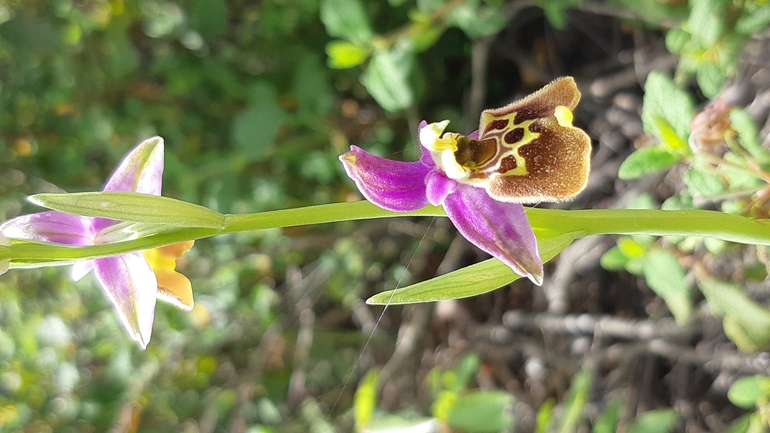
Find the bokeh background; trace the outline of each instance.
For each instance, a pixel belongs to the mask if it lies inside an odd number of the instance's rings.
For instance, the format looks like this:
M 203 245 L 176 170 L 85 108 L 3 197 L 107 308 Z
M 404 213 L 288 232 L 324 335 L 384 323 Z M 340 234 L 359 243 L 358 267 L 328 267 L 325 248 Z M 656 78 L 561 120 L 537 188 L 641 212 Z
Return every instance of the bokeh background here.
M 414 431 L 615 431 L 617 424 L 633 432 L 724 431 L 749 410 L 732 405 L 726 392 L 738 376 L 767 373 L 769 358 L 764 346 L 742 351 L 722 332 L 721 321 L 695 296 L 701 319 L 677 326 L 665 302 L 632 273 L 602 269 L 599 258 L 616 244 L 611 238 L 581 240 L 546 268 L 549 275 L 542 290 L 523 280 L 487 295 L 460 301 L 387 308 L 365 306 L 364 300 L 375 293 L 429 278 L 487 258 L 458 235 L 447 219 L 405 218 L 253 232 L 198 241 L 179 267 L 193 282 L 196 306 L 189 314 L 159 303 L 151 344 L 143 352 L 127 337 L 92 277 L 73 284 L 65 268 L 12 271 L 0 277 L 0 431 L 49 432 L 325 432 L 417 424 Z M 574 122 L 589 132 L 595 145 L 594 169 L 588 188 L 575 202 L 553 205 L 561 208 L 650 207 L 679 189 L 676 175 L 648 176 L 634 183 L 618 180 L 618 167 L 634 149 L 654 140 L 644 133 L 641 116 L 644 81 L 651 70 L 672 74 L 681 58 L 690 59 L 679 79 L 702 105 L 749 63 L 755 72 L 765 68 L 762 33 L 770 18 L 764 2 L 685 1 L 357 0 L 0 0 L 0 220 L 39 210 L 26 203 L 27 194 L 99 190 L 122 156 L 140 140 L 156 134 L 166 138 L 164 194 L 227 212 L 251 212 L 361 199 L 336 158 L 353 144 L 394 159 L 414 160 L 419 152 L 414 137 L 419 120 L 451 120 L 451 130 L 471 133 L 482 109 L 504 105 L 562 75 L 574 75 L 584 95 Z M 707 57 L 672 43 L 671 29 L 697 36 L 699 19 L 709 29 L 715 14 L 734 27 L 734 17 L 749 10 L 760 22 L 739 38 L 719 40 L 721 56 Z M 752 268 L 750 295 L 760 303 L 770 298 L 764 264 Z

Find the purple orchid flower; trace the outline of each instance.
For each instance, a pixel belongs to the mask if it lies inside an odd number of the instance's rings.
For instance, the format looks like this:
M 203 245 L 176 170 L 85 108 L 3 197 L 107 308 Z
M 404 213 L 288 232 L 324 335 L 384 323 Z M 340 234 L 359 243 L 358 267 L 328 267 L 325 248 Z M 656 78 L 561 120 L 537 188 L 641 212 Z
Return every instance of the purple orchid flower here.
M 120 320 L 130 336 L 144 349 L 150 340 L 157 298 L 187 310 L 193 308 L 190 280 L 174 271 L 175 260 L 192 247 L 191 242 L 141 252 L 136 252 L 79 262 L 73 266 L 72 276 L 76 281 L 93 271 L 106 296 L 114 306 Z M 119 222 L 110 219 L 79 216 L 56 211 L 48 211 L 14 218 L 0 225 L 0 233 L 9 238 L 78 246 L 98 245 L 110 242 L 111 233 Z M 164 162 L 164 145 L 162 137 L 153 137 L 139 144 L 126 156 L 105 185 L 104 191 L 118 191 L 160 195 Z
M 572 126 L 572 112 L 580 99 L 580 92 L 571 76 L 556 80 L 537 92 L 500 109 L 487 110 L 482 113 L 479 129 L 466 137 L 455 133 L 443 133 L 449 121 L 427 124 L 424 120 L 419 127 L 419 141 L 423 148 L 420 161 L 408 162 L 395 161 L 373 155 L 355 146 L 351 146 L 351 151 L 340 156 L 345 169 L 366 199 L 385 209 L 397 212 L 413 211 L 430 204 L 443 207 L 460 233 L 474 244 L 538 285 L 543 282 L 543 267 L 534 233 L 521 203 L 565 200 L 573 197 L 586 186 L 590 164 L 591 143 L 584 131 Z

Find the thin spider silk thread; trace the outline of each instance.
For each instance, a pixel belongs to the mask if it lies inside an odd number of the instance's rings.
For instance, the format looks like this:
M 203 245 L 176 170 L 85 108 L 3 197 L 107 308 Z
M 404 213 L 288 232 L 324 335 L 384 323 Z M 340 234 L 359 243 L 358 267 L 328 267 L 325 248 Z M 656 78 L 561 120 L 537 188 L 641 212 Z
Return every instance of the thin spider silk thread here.
M 425 240 L 430 229 L 436 218 L 437 217 L 433 217 L 410 259 L 400 276 L 390 296 L 378 318 L 359 355 L 351 369 L 329 413 L 328 418 L 330 418 L 343 394 L 350 382 L 354 373 L 375 333 L 379 325 L 396 292 L 399 288 L 420 247 Z

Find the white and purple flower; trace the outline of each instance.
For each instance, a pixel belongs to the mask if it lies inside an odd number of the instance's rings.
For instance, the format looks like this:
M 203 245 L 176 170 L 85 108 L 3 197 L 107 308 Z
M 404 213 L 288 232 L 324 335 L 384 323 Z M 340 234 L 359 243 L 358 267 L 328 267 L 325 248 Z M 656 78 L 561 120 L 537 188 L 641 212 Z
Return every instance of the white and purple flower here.
M 461 234 L 474 244 L 538 285 L 543 282 L 543 267 L 534 233 L 521 203 L 564 200 L 572 198 L 586 186 L 590 164 L 591 142 L 586 133 L 572 125 L 572 112 L 581 97 L 573 78 L 565 77 L 556 80 L 537 92 L 500 109 L 487 110 L 482 113 L 479 129 L 466 137 L 455 133 L 443 133 L 449 121 L 429 124 L 423 121 L 419 128 L 419 139 L 423 155 L 418 162 L 401 162 L 378 157 L 355 146 L 340 157 L 345 169 L 366 199 L 385 209 L 397 212 L 407 212 L 419 209 L 429 204 L 442 206 Z
M 188 279 L 174 270 L 177 259 L 192 247 L 193 241 L 145 251 L 129 253 L 79 262 L 73 266 L 72 277 L 78 281 L 92 270 L 107 297 L 114 306 L 119 318 L 131 337 L 144 349 L 150 340 L 157 298 L 186 310 L 193 307 L 192 288 Z M 111 242 L 111 232 L 118 228 L 118 222 L 110 219 L 79 216 L 56 211 L 48 211 L 14 218 L 0 225 L 0 237 L 77 246 L 99 245 Z M 164 145 L 162 137 L 153 137 L 139 144 L 126 156 L 105 185 L 104 191 L 135 192 L 160 196 L 164 163 Z

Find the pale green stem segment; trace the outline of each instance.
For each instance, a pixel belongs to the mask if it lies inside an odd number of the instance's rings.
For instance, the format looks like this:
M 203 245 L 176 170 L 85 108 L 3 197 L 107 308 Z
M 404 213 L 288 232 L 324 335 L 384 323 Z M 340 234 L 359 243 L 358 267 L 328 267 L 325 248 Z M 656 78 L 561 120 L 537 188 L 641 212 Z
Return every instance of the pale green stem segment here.
M 443 208 L 430 206 L 417 211 L 406 213 L 397 213 L 381 209 L 365 201 L 314 206 L 250 214 L 222 215 L 222 227 L 182 227 L 170 223 L 167 230 L 138 239 L 96 246 L 75 247 L 15 241 L 10 247 L 0 245 L 0 261 L 10 259 L 12 268 L 48 264 L 68 264 L 78 260 L 114 255 L 140 250 L 150 249 L 183 241 L 245 231 L 388 217 L 421 216 L 445 216 Z M 770 245 L 770 220 L 758 220 L 712 211 L 608 210 L 581 210 L 573 211 L 538 209 L 526 209 L 535 233 L 547 233 L 553 237 L 569 234 L 573 238 L 595 235 L 614 234 L 634 234 L 700 236 L 747 244 Z

